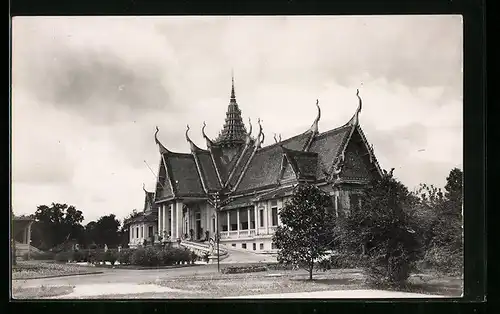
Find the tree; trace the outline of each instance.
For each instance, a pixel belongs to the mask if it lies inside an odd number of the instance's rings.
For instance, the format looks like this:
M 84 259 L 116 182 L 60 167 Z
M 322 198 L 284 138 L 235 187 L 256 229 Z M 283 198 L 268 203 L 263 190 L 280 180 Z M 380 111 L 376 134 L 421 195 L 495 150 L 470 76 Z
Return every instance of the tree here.
M 401 285 L 405 283 L 422 252 L 422 234 L 414 209 L 417 199 L 403 184 L 394 178 L 392 172 L 384 171 L 382 178 L 372 182 L 366 188 L 361 196 L 362 208 L 354 211 L 348 216 L 339 220 L 339 238 L 343 248 L 348 251 L 358 251 L 361 244 L 365 246 L 365 268 L 371 280 L 377 283 L 388 283 L 392 285 Z
M 69 239 L 80 238 L 83 236 L 81 223 L 84 219 L 82 212 L 71 205 L 56 203 L 52 203 L 51 206 L 43 205 L 38 206 L 34 216 L 35 222 L 32 229 L 33 231 L 33 242 L 34 246 L 44 249 L 49 249 L 61 244 Z
M 462 224 L 462 173 L 460 169 L 455 168 L 450 171 L 445 188 L 444 194 L 438 189 L 433 186 L 422 184 L 417 192 L 419 199 L 418 210 L 421 216 L 426 218 L 421 218 L 421 224 L 424 230 L 426 254 L 424 260 L 427 264 L 443 272 L 456 274 L 462 272 L 463 264 L 463 247 Z
M 296 265 L 305 269 L 309 272 L 309 279 L 312 280 L 314 266 L 316 260 L 326 255 L 333 238 L 333 232 L 335 221 L 335 217 L 331 209 L 333 208 L 332 200 L 330 196 L 316 187 L 308 184 L 302 184 L 297 186 L 290 201 L 286 203 L 279 213 L 283 226 L 278 226 L 273 238 L 273 240 L 278 250 L 278 262 L 285 264 L 291 264 Z
M 462 209 L 463 189 L 463 174 L 461 170 L 457 168 L 453 168 L 450 172 L 447 178 L 446 177 L 447 182 L 445 186 L 445 191 L 446 189 L 445 196 L 448 201 L 449 201 L 451 206 L 456 212 L 461 213 Z
M 95 243 L 102 245 L 106 244 L 109 246 L 116 246 L 120 243 L 119 232 L 120 222 L 113 213 L 105 216 L 100 217 L 92 228 L 93 228 L 93 232 L 94 238 Z

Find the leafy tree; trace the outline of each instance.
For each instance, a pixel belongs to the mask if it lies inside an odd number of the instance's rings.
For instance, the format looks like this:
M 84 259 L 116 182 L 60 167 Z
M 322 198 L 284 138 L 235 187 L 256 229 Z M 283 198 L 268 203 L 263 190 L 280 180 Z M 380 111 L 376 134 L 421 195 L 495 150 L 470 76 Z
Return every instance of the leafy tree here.
M 273 240 L 278 250 L 278 262 L 285 264 L 291 264 L 296 265 L 305 269 L 309 272 L 309 279 L 312 280 L 314 266 L 316 261 L 320 258 L 326 255 L 333 238 L 333 229 L 335 222 L 335 217 L 331 209 L 333 208 L 332 200 L 330 196 L 316 187 L 308 184 L 301 184 L 296 188 L 290 201 L 286 203 L 279 213 L 283 226 L 278 226 L 273 238 Z
M 463 174 L 461 170 L 457 168 L 453 168 L 450 172 L 448 177 L 446 178 L 447 182 L 445 186 L 445 191 L 446 189 L 445 195 L 446 199 L 450 202 L 450 207 L 454 209 L 456 212 L 461 213 L 462 209 L 463 191 Z
M 120 243 L 119 233 L 120 222 L 113 213 L 99 218 L 93 227 L 94 235 L 95 238 L 93 239 L 97 244 L 101 245 L 116 246 Z
M 83 214 L 81 211 L 70 205 L 57 203 L 52 203 L 51 206 L 43 205 L 38 206 L 36 211 L 32 218 L 36 219 L 32 229 L 33 242 L 34 246 L 44 249 L 49 249 L 61 244 L 69 239 L 80 238 L 82 237 L 82 228 L 81 223 L 84 219 Z
M 422 252 L 422 241 L 418 218 L 413 210 L 417 199 L 403 184 L 395 179 L 392 172 L 384 171 L 382 178 L 374 181 L 366 188 L 361 196 L 361 209 L 352 211 L 350 215 L 339 220 L 339 231 L 338 235 L 343 248 L 347 251 L 359 251 L 360 245 L 365 245 L 365 268 L 371 280 L 377 283 L 387 283 L 393 285 L 400 285 L 405 283 Z
M 463 265 L 463 251 L 462 218 L 461 214 L 462 206 L 462 173 L 460 169 L 455 168 L 450 171 L 445 188 L 446 192 L 443 194 L 440 189 L 422 184 L 417 192 L 419 199 L 418 211 L 423 218 L 421 224 L 424 230 L 426 253 L 424 261 L 430 266 L 434 267 L 441 271 L 448 273 L 461 273 Z

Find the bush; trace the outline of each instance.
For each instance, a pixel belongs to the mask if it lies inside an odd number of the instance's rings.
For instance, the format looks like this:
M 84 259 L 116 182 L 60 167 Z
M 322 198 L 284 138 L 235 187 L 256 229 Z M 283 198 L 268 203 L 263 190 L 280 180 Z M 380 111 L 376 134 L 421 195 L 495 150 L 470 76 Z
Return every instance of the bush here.
M 130 262 L 133 265 L 144 266 L 158 266 L 159 262 L 158 264 L 157 251 L 153 248 L 149 247 L 147 248 L 141 248 L 137 249 L 133 252 L 131 257 Z
M 56 254 L 55 255 L 55 261 L 60 262 L 64 262 L 64 263 L 68 262 L 71 258 L 71 252 L 60 252 Z
M 103 254 L 103 260 L 106 262 L 110 262 L 111 265 L 114 265 L 118 258 L 117 254 L 118 253 L 113 250 L 109 250 Z
M 91 263 L 95 264 L 99 264 L 103 262 L 104 261 L 103 256 L 103 252 L 102 252 L 98 250 L 89 250 L 89 252 L 88 257 L 89 255 L 88 261 Z
M 30 259 L 35 260 L 54 260 L 55 256 L 56 255 L 52 252 L 42 252 L 40 253 L 31 253 L 30 255 Z M 25 253 L 22 257 L 26 260 L 28 260 L 28 253 Z
M 252 266 L 242 266 L 244 267 L 236 266 L 232 266 L 224 268 L 220 271 L 224 274 L 230 274 L 245 273 L 258 272 L 267 271 L 267 266 L 254 265 Z
M 422 261 L 425 265 L 427 267 L 433 268 L 439 272 L 450 275 L 461 275 L 463 272 L 463 255 L 461 250 L 453 251 L 448 250 L 445 248 L 434 246 L 426 251 L 425 255 Z
M 123 265 L 131 264 L 131 257 L 133 253 L 133 250 L 131 249 L 122 249 L 117 255 L 117 259 L 120 264 Z

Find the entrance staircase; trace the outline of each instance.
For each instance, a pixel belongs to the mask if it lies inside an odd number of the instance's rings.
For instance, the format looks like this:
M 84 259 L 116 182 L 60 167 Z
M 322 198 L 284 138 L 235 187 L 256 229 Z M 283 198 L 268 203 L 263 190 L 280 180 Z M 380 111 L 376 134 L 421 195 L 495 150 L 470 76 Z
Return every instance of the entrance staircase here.
M 217 259 L 217 251 L 212 252 L 212 250 L 207 242 L 196 242 L 183 240 L 180 244 L 182 246 L 194 252 L 198 255 L 203 256 L 207 253 L 212 255 L 209 258 L 212 262 Z M 228 257 L 229 255 L 227 250 L 221 245 L 220 244 L 219 250 L 220 260 L 222 260 Z

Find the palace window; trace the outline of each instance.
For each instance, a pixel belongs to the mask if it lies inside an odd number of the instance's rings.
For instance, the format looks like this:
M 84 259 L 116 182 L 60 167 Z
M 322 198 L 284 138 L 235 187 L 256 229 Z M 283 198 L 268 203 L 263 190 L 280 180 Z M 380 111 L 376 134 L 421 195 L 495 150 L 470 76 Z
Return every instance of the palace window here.
M 255 211 L 253 207 L 250 210 L 250 229 L 255 229 Z
M 140 235 L 142 239 L 144 236 L 144 228 L 142 225 L 140 228 Z
M 248 230 L 248 210 L 246 209 L 240 209 L 239 211 L 240 229 L 241 230 Z
M 139 227 L 136 227 L 136 238 L 139 238 Z
M 260 227 L 264 227 L 264 209 L 260 209 L 259 212 L 259 225 Z
M 216 221 L 215 217 L 213 218 L 212 219 L 212 230 L 215 231 L 216 229 Z
M 236 247 L 236 244 L 234 243 L 233 242 L 232 247 Z
M 262 250 L 264 249 L 264 244 L 262 243 L 261 242 L 259 246 L 261 251 Z
M 272 249 L 276 249 L 276 244 L 273 242 L 272 241 L 271 248 Z
M 152 237 L 154 233 L 154 231 L 153 226 L 149 226 L 148 233 L 148 237 Z
M 236 231 L 238 227 L 237 218 L 237 212 L 235 211 L 229 211 L 230 223 L 230 231 Z
M 277 226 L 278 224 L 278 212 L 277 201 L 273 200 L 271 203 L 272 226 Z
M 253 243 L 253 250 L 256 250 L 256 243 Z
M 222 212 L 220 215 L 222 231 L 228 231 L 228 222 L 227 218 L 228 212 Z
M 246 243 L 242 243 L 241 247 L 242 245 L 242 249 L 246 249 L 247 248 L 247 244 Z

